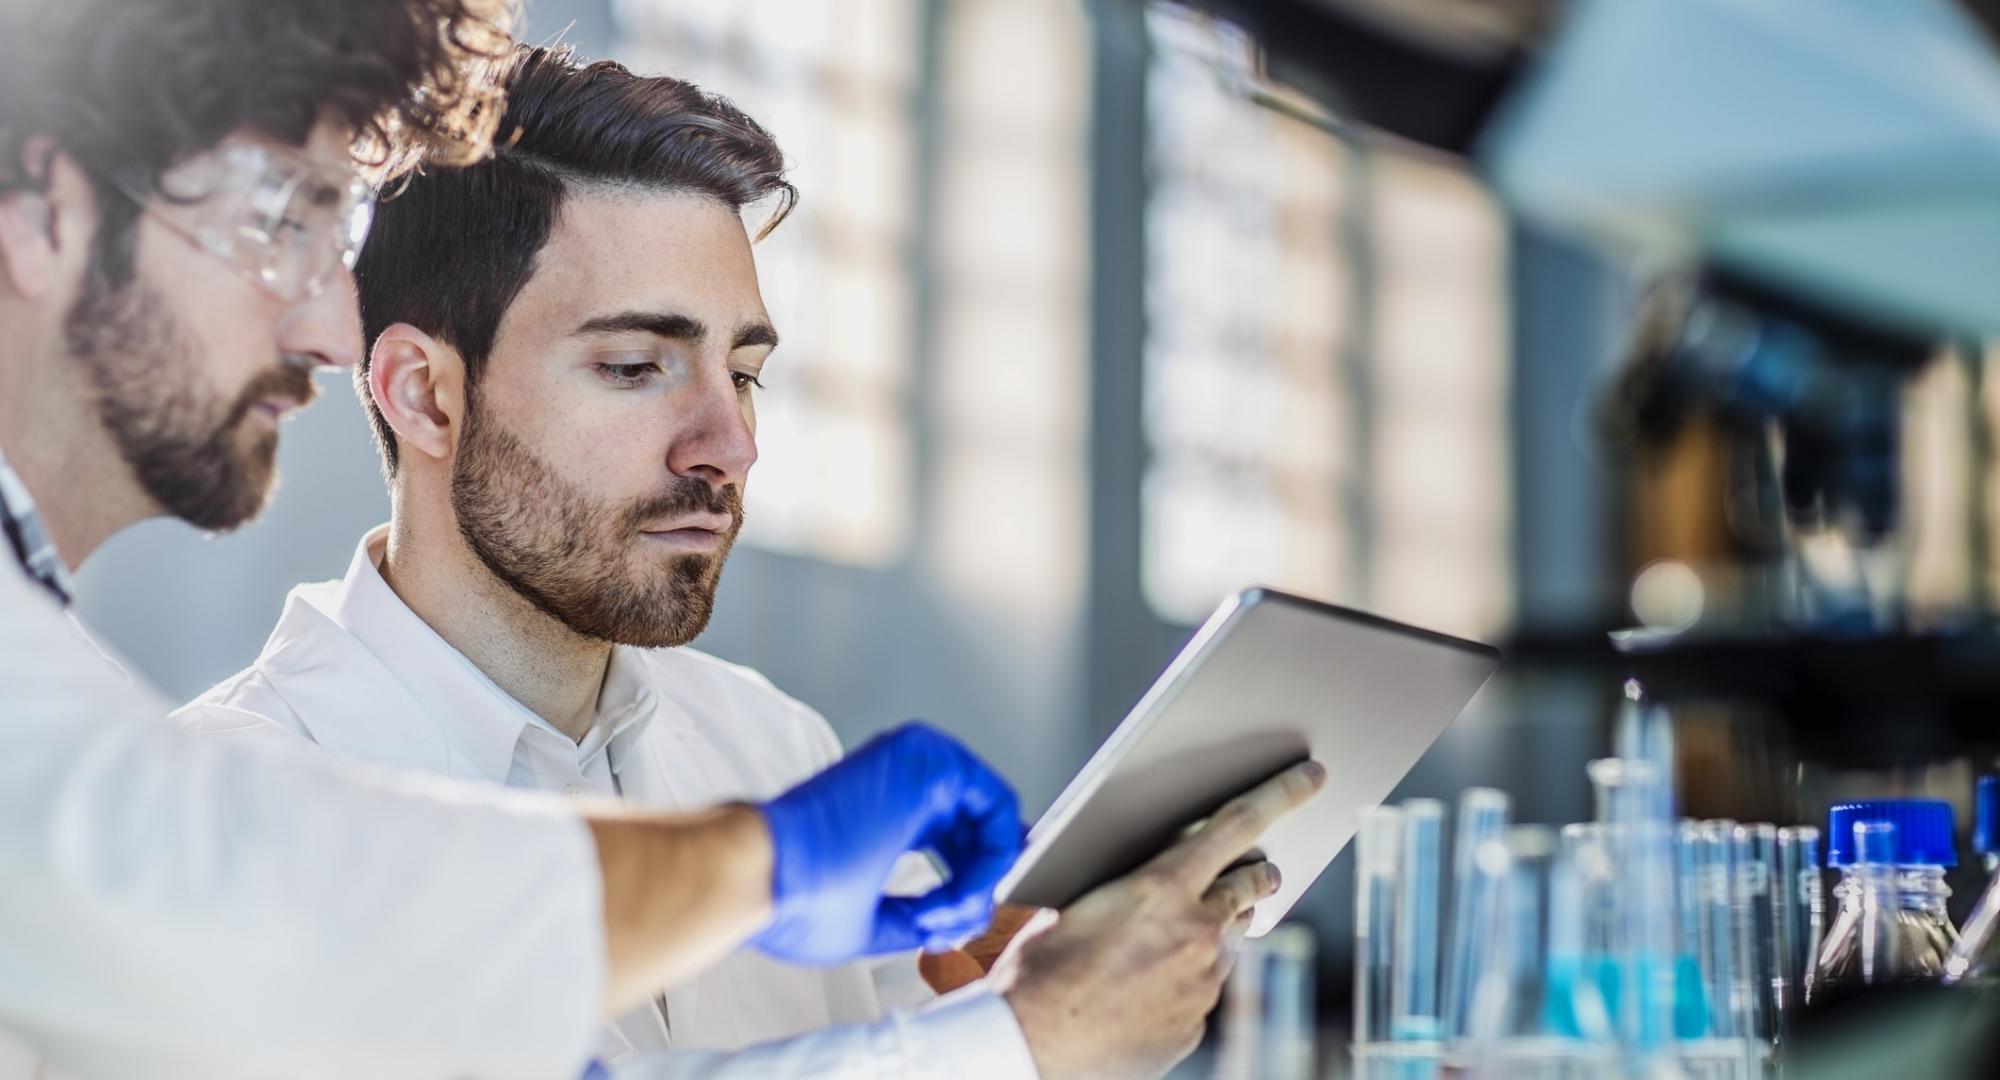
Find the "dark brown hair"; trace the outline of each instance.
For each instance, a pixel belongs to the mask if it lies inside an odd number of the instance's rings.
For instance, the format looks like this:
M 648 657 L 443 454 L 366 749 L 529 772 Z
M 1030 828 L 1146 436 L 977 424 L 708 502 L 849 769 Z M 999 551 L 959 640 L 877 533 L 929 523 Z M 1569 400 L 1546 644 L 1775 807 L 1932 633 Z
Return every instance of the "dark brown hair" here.
M 480 64 L 506 55 L 516 0 L 0 0 L 0 192 L 40 189 L 46 182 L 47 160 L 29 160 L 31 143 L 44 136 L 93 179 L 103 217 L 97 252 L 112 256 L 126 248 L 137 211 L 112 185 L 152 193 L 165 171 L 242 129 L 301 144 L 322 115 L 342 121 L 357 133 L 357 156 L 387 176 L 429 159 L 466 163 L 485 152 L 499 110 L 495 91 Z
M 701 195 L 737 210 L 775 195 L 777 202 L 757 237 L 769 234 L 796 205 L 797 191 L 784 177 L 784 156 L 768 132 L 726 100 L 679 79 L 640 76 L 609 60 L 580 66 L 571 49 L 519 47 L 501 80 L 507 103 L 492 156 L 468 167 L 422 169 L 381 206 L 356 271 L 365 339 L 370 345 L 391 324 L 408 323 L 455 347 L 464 359 L 469 393 L 482 373 L 503 315 L 530 277 L 568 190 L 578 184 L 600 184 Z M 365 355 L 354 376 L 390 476 L 397 464 L 394 435 L 366 389 L 369 362 Z

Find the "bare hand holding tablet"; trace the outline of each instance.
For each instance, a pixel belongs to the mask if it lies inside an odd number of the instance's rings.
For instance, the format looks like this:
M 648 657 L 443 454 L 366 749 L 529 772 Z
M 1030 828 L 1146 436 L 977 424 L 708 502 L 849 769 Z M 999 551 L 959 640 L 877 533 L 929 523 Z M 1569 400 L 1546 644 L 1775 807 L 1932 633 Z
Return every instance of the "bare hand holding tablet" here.
M 1307 761 L 1287 769 L 1221 807 L 1200 831 L 1174 844 L 1134 872 L 1095 889 L 1065 907 L 1045 930 L 1032 924 L 997 963 L 992 975 L 1020 1022 L 1043 1080 L 1081 1077 L 1158 1075 L 1191 1052 L 1201 1039 L 1206 1015 L 1215 1007 L 1238 942 L 1249 927 L 1253 905 L 1281 888 L 1280 876 L 1268 861 L 1242 862 L 1272 824 L 1310 799 L 1325 781 L 1325 769 Z
M 1326 791 L 1270 828 L 1257 847 L 1283 873 L 1283 884 L 1258 906 L 1249 934 L 1260 935 L 1276 924 L 1353 835 L 1361 809 L 1381 803 L 1487 680 L 1498 663 L 1492 648 L 1268 589 L 1249 589 L 1226 603 L 1212 616 L 1032 830 L 1028 849 L 1000 889 L 1002 903 L 1063 909 L 1092 889 L 1146 863 L 1235 795 L 1308 756 L 1327 769 Z
M 1229 969 L 1237 940 L 1275 923 L 1353 834 L 1359 808 L 1383 799 L 1492 672 L 1497 658 L 1489 648 L 1267 590 L 1251 590 L 1232 600 L 1207 623 L 1034 829 L 1028 853 L 1001 887 L 1005 908 L 990 935 L 947 957 L 926 958 L 925 976 L 942 993 L 976 977 L 996 953 L 991 977 L 1014 1011 L 1043 1078 L 1158 1076 L 1195 1047 Z

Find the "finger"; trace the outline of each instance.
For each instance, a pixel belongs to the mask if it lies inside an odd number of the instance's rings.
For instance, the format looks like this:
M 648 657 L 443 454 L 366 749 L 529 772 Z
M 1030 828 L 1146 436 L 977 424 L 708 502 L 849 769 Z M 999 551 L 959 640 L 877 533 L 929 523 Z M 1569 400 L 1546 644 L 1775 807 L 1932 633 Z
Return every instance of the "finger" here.
M 1003 903 L 996 906 L 994 914 L 994 929 L 1011 934 L 1016 933 L 1023 927 L 1040 915 L 1045 909 L 1039 907 L 1014 903 Z
M 1010 789 L 973 795 L 968 792 L 957 807 L 930 820 L 918 839 L 918 846 L 928 848 L 944 861 L 949 872 L 956 878 L 988 865 L 998 867 L 1002 877 L 1022 852 L 1023 844 L 1017 801 Z
M 957 912 L 966 917 L 977 917 L 982 925 L 990 918 L 994 892 L 1012 866 L 1016 853 L 1009 848 L 995 850 L 987 846 L 982 838 L 961 829 L 934 841 L 931 850 L 938 856 L 949 876 L 945 882 L 919 900 L 922 913 Z
M 926 931 L 963 938 L 982 932 L 990 926 L 992 907 L 990 897 L 979 893 L 958 897 L 917 898 L 921 907 L 916 916 L 917 925 Z
M 898 906 L 907 913 L 916 928 L 933 938 L 947 940 L 955 945 L 983 931 L 991 922 L 991 898 L 977 893 L 967 896 L 956 896 L 941 888 L 915 898 L 895 898 L 902 901 Z
M 939 844 L 940 857 L 952 875 L 948 880 L 921 896 L 903 899 L 899 907 L 908 914 L 918 928 L 936 938 L 947 939 L 955 944 L 987 928 L 992 920 L 994 891 L 1012 862 L 980 857 L 969 858 L 951 843 Z
M 1004 858 L 1010 863 L 1023 849 L 1027 830 L 1021 823 L 1018 796 L 1006 780 L 969 749 L 947 735 L 919 722 L 911 722 L 896 730 L 900 736 L 926 747 L 932 801 L 919 834 L 918 845 L 930 847 L 944 854 L 947 843 L 955 844 L 955 850 L 984 858 Z
M 1020 855 L 1021 830 L 1016 796 L 995 776 L 991 782 L 965 792 L 963 812 L 928 829 L 922 842 L 937 856 L 948 876 L 944 883 L 919 901 L 920 914 L 929 926 L 946 919 L 956 924 L 974 922 L 979 929 L 990 920 L 994 892 Z M 967 754 L 968 762 L 978 763 Z
M 913 899 L 902 897 L 884 897 L 878 905 L 865 954 L 870 955 L 907 951 L 924 947 L 931 935 L 919 925 Z
M 1217 958 L 1214 975 L 1219 982 L 1228 978 L 1240 953 L 1240 948 L 1255 919 L 1255 908 L 1253 907 L 1240 913 L 1228 923 L 1223 932 L 1223 944 Z
M 1305 761 L 1288 768 L 1225 804 L 1196 833 L 1174 845 L 1154 860 L 1154 867 L 1198 885 L 1206 884 L 1252 849 L 1261 835 L 1273 822 L 1310 799 L 1325 783 L 1325 768 L 1314 761 Z
M 966 986 L 985 976 L 988 967 L 966 952 L 954 950 L 940 953 L 925 952 L 918 955 L 917 964 L 920 975 L 933 992 L 941 996 Z
M 873 955 L 918 949 L 935 952 L 953 949 L 977 935 L 987 923 L 984 913 L 963 913 L 946 909 L 922 909 L 923 898 L 895 897 L 883 897 L 878 906 L 865 955 Z
M 1027 831 L 1021 820 L 1017 793 L 1006 780 L 968 749 L 953 743 L 960 775 L 959 812 L 956 816 L 961 828 L 967 829 L 980 850 L 998 855 L 1004 854 L 1010 862 L 1022 849 Z
M 1016 905 L 1002 904 L 995 907 L 985 930 L 961 947 L 963 953 L 979 964 L 982 970 L 990 969 L 1004 951 L 1041 909 Z
M 1232 870 L 1218 878 L 1202 896 L 1202 906 L 1218 926 L 1225 926 L 1250 911 L 1257 902 L 1276 893 L 1282 881 L 1280 873 L 1272 863 L 1260 861 Z
M 1237 914 L 1225 927 L 1223 936 L 1225 964 L 1233 962 L 1235 953 L 1247 936 L 1249 930 L 1255 920 L 1255 909 L 1254 905 Z

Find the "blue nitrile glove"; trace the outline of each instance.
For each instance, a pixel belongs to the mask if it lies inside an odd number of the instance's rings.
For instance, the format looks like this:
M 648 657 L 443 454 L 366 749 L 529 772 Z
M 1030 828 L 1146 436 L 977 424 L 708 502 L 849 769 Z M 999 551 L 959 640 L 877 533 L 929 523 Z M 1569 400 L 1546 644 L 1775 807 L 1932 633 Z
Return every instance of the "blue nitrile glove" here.
M 927 726 L 912 722 L 875 738 L 833 766 L 759 808 L 768 824 L 774 848 L 773 921 L 751 943 L 775 959 L 803 965 L 833 965 L 862 956 L 920 948 L 947 949 L 990 923 L 993 891 L 1020 853 L 1024 837 L 1016 795 L 1005 781 L 954 739 Z M 941 859 L 950 878 L 921 898 L 885 897 L 882 892 L 899 857 L 912 850 L 929 850 Z

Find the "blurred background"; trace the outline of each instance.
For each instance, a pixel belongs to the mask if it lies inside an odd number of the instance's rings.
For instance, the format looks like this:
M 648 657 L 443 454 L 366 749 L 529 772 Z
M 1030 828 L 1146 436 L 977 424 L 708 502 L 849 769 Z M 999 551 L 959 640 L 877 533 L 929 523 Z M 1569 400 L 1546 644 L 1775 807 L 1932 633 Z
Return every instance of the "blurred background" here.
M 1588 430 L 1592 392 L 1619 353 L 1636 301 L 1623 272 L 1508 219 L 1463 164 L 1379 134 L 1348 129 L 1258 80 L 1251 42 L 1229 26 L 1166 4 L 1088 0 L 533 0 L 524 36 L 686 78 L 733 99 L 775 133 L 794 165 L 803 207 L 759 249 L 766 300 L 787 341 L 769 369 L 746 528 L 700 648 L 755 667 L 829 718 L 849 744 L 907 717 L 925 717 L 960 735 L 1014 779 L 1033 813 L 1046 806 L 1211 609 L 1236 588 L 1262 582 L 1459 635 L 1496 641 L 1516 622 L 1616 608 L 1617 504 Z M 281 462 L 285 488 L 260 524 L 220 538 L 157 522 L 119 536 L 83 569 L 78 608 L 140 672 L 184 700 L 252 660 L 294 583 L 340 576 L 362 532 L 388 516 L 378 463 L 350 385 L 330 378 L 320 403 L 287 427 Z M 1603 751 L 1600 697 L 1517 681 L 1488 688 L 1400 790 L 1442 796 L 1479 783 L 1515 792 L 1520 820 L 1570 821 L 1588 811 L 1582 761 Z M 1298 913 L 1320 931 L 1322 1002 L 1337 1017 L 1345 997 L 1351 859 L 1343 855 Z

